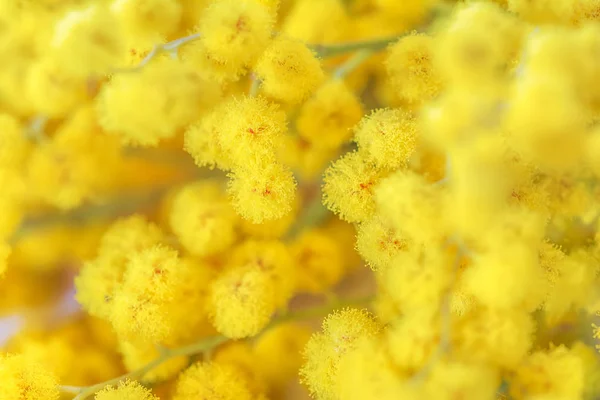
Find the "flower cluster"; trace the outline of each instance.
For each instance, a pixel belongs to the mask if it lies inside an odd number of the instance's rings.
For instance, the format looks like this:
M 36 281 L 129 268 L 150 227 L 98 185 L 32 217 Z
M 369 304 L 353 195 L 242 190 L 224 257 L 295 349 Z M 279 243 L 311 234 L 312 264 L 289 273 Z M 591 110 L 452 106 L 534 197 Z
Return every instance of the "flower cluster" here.
M 72 0 L 0 1 L 0 197 L 0 328 L 17 325 L 0 346 L 0 400 L 257 400 L 312 397 L 316 400 L 460 399 L 591 400 L 600 397 L 600 82 L 600 1 L 594 0 Z

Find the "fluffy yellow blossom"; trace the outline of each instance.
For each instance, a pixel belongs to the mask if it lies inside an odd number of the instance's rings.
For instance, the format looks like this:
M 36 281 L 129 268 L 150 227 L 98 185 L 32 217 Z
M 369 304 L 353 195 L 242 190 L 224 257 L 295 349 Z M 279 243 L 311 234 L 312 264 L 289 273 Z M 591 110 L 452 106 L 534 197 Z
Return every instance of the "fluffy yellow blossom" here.
M 320 399 L 327 400 L 337 399 L 338 369 L 341 358 L 356 346 L 360 339 L 376 335 L 380 329 L 376 320 L 366 311 L 352 308 L 348 308 L 329 315 L 323 322 L 323 332 L 314 334 L 308 342 L 304 350 L 305 362 L 300 371 L 301 378 L 308 387 L 312 395 Z
M 426 386 L 426 390 L 430 398 L 437 398 L 441 400 L 446 400 L 455 399 L 461 397 L 466 400 L 495 400 L 497 390 L 500 384 L 500 375 L 497 370 L 482 365 L 459 362 L 442 362 L 435 365 L 432 370 L 431 377 L 427 382 Z
M 393 299 L 401 310 L 436 310 L 452 280 L 455 267 L 455 260 L 452 254 L 438 249 L 429 249 L 416 246 L 407 251 L 398 253 L 391 264 L 384 272 L 384 283 Z
M 327 148 L 336 148 L 350 139 L 352 134 L 351 129 L 355 124 L 359 122 L 363 114 L 363 108 L 359 100 L 344 81 L 337 79 L 332 79 L 324 84 L 302 105 L 296 122 L 299 135 L 316 146 Z
M 40 366 L 23 356 L 17 355 L 4 355 L 0 357 L 0 379 L 2 383 L 0 386 L 0 398 L 8 400 L 58 400 L 60 395 L 58 388 L 58 384 L 54 376 L 46 371 Z
M 442 335 L 449 332 L 441 332 L 441 323 L 440 316 L 429 312 L 415 312 L 413 311 L 406 314 L 387 329 L 385 333 L 385 341 L 387 344 L 390 359 L 395 367 L 404 373 L 409 374 L 413 374 L 419 372 L 434 355 L 439 345 Z
M 549 281 L 550 289 L 543 306 L 546 313 L 546 317 L 550 322 L 558 321 L 574 306 L 583 307 L 590 302 L 594 288 L 595 283 L 594 278 L 598 273 L 598 269 L 595 264 L 595 260 L 590 254 L 586 254 L 582 249 L 571 253 L 552 265 L 551 271 L 545 271 L 551 273 Z
M 389 220 L 392 227 L 405 233 L 408 239 L 420 243 L 430 243 L 443 235 L 444 229 L 441 216 L 442 210 L 441 187 L 429 183 L 421 176 L 409 171 L 399 171 L 383 180 L 372 189 L 373 194 L 370 200 L 376 204 L 382 217 Z
M 276 287 L 270 273 L 263 271 L 255 265 L 245 265 L 238 267 L 232 268 L 216 278 L 212 284 L 209 302 L 207 306 L 213 324 L 217 331 L 230 338 L 242 338 L 256 335 L 266 326 L 276 309 Z
M 39 59 L 31 64 L 27 71 L 27 80 L 23 87 L 21 87 L 21 95 L 25 94 L 34 112 L 51 117 L 63 118 L 76 109 L 79 103 L 84 102 L 87 98 L 86 86 L 84 80 L 73 76 L 64 71 L 61 66 L 61 61 L 52 59 Z
M 582 360 L 582 362 L 584 369 L 584 399 L 592 398 L 600 393 L 600 363 L 593 348 L 579 341 L 572 345 L 571 350 L 572 353 Z
M 600 326 L 600 161 L 600 0 L 101 0 L 0 0 L 0 339 L 7 337 L 0 359 L 0 400 L 54 400 L 84 397 L 106 400 L 258 400 L 289 398 L 299 379 L 314 400 L 501 400 L 590 400 L 600 396 Z
M 88 78 L 92 75 L 103 75 L 109 73 L 111 69 L 119 65 L 125 53 L 125 45 L 118 21 L 105 5 L 98 3 L 89 5 L 83 9 L 69 11 L 56 23 L 55 30 L 51 40 L 51 57 L 59 61 L 62 69 L 66 72 L 76 77 Z M 111 29 L 105 28 L 111 25 Z
M 581 102 L 576 98 L 572 87 L 559 80 L 545 76 L 528 77 L 515 86 L 507 119 L 508 128 L 513 136 L 516 148 L 528 159 L 544 168 L 549 168 L 560 171 L 577 167 L 583 156 L 583 146 L 587 121 Z M 541 111 L 532 105 L 538 102 L 543 99 L 545 106 L 541 116 Z M 563 133 L 569 131 L 569 136 Z
M 476 92 L 463 87 L 452 88 L 445 91 L 432 103 L 422 109 L 422 125 L 423 133 L 429 145 L 435 149 L 444 151 L 470 139 L 478 133 L 496 129 L 502 122 L 508 102 L 504 93 L 496 87 L 497 86 L 483 86 L 482 92 Z
M 222 145 L 220 141 L 221 137 L 220 133 L 224 127 L 224 118 L 227 114 L 227 104 L 221 104 L 204 116 L 197 122 L 193 124 L 185 131 L 184 138 L 184 148 L 193 158 L 196 164 L 200 167 L 207 167 L 212 169 L 216 167 L 222 170 L 229 170 L 232 164 L 231 155 L 225 150 L 226 146 Z
M 173 400 L 192 400 L 200 398 L 204 398 L 208 399 L 217 398 L 224 400 L 250 400 L 254 398 L 251 393 L 239 370 L 234 367 L 216 362 L 210 363 L 196 363 L 183 372 L 177 380 Z
M 122 381 L 116 386 L 109 386 L 96 393 L 94 399 L 97 400 L 158 400 L 158 397 L 154 396 L 151 391 L 135 381 Z
M 241 78 L 246 72 L 246 68 L 241 65 L 216 58 L 206 47 L 201 41 L 193 41 L 181 47 L 181 57 L 184 63 L 192 67 L 204 78 L 211 81 L 215 81 L 220 84 L 226 84 L 235 82 Z
M 104 195 L 111 189 L 112 181 L 106 174 L 116 174 L 120 166 L 120 149 L 118 141 L 114 138 L 105 136 L 98 126 L 95 117 L 93 109 L 89 107 L 82 107 L 75 112 L 58 128 L 53 138 L 37 146 L 32 152 L 28 160 L 27 171 L 27 177 L 35 192 L 39 197 L 50 204 L 63 209 L 69 209 L 80 205 L 87 200 L 99 198 Z
M 399 253 L 406 251 L 409 247 L 408 241 L 398 232 L 394 229 L 390 227 L 388 223 L 376 214 L 374 217 L 360 224 L 357 229 L 356 242 L 356 248 L 359 253 L 372 269 L 376 271 L 381 271 L 388 268 Z
M 283 217 L 292 211 L 296 193 L 296 182 L 291 172 L 284 165 L 277 163 L 271 163 L 263 166 L 259 164 L 251 164 L 242 169 L 237 170 L 232 173 L 228 187 L 228 191 L 232 199 L 232 204 L 237 213 L 247 220 L 253 223 L 260 223 L 267 221 L 276 220 Z
M 386 400 L 398 399 L 415 400 L 421 398 L 424 394 L 421 387 L 410 383 L 406 376 L 398 371 L 391 361 L 384 343 L 372 337 L 365 337 L 358 340 L 354 348 L 348 351 L 346 355 L 339 361 L 337 390 L 341 399 L 348 400 L 359 400 L 367 398 Z
M 103 129 L 112 134 L 118 135 L 124 143 L 143 146 L 156 146 L 160 140 L 170 138 L 196 118 L 201 110 L 209 106 L 219 94 L 216 85 L 203 78 L 189 66 L 170 59 L 160 59 L 146 66 L 138 73 L 124 73 L 113 76 L 111 80 L 102 90 L 97 101 L 98 118 Z
M 240 377 L 245 381 L 251 394 L 261 399 L 268 390 L 267 383 L 260 370 L 256 367 L 257 361 L 257 357 L 251 344 L 247 341 L 235 341 L 223 346 L 219 348 L 211 358 L 214 363 L 234 367 L 240 373 Z
M 241 228 L 244 234 L 261 239 L 269 239 L 280 238 L 289 231 L 291 227 L 296 221 L 300 206 L 300 201 L 297 196 L 292 204 L 292 211 L 277 219 L 261 222 L 263 223 L 253 223 L 248 220 L 242 219 L 241 224 Z
M 495 366 L 506 369 L 514 369 L 520 364 L 532 346 L 535 327 L 533 318 L 527 312 L 517 309 L 503 311 L 491 308 L 486 309 L 480 309 L 468 316 L 456 326 L 457 338 L 453 345 L 457 352 L 463 358 L 472 362 Z
M 390 47 L 386 62 L 386 67 L 395 89 L 401 98 L 403 98 L 410 102 L 422 102 L 435 98 L 442 88 L 442 80 L 436 65 L 433 61 L 434 53 L 433 51 L 434 39 L 430 36 L 423 34 L 412 34 L 399 40 L 397 43 Z
M 280 101 L 295 104 L 300 102 L 314 92 L 324 79 L 324 75 L 319 61 L 307 46 L 299 41 L 284 37 L 277 37 L 263 54 L 257 63 L 255 71 L 261 82 L 261 88 L 266 95 Z
M 316 293 L 326 291 L 338 282 L 342 277 L 344 272 L 344 268 L 341 251 L 335 242 L 334 237 L 321 230 L 314 229 L 303 232 L 291 245 L 291 250 L 297 264 L 298 284 L 298 290 Z
M 418 127 L 414 117 L 411 114 L 400 109 L 383 109 L 374 111 L 370 116 L 364 118 L 361 122 L 355 129 L 355 140 L 360 150 L 368 154 L 380 167 L 394 169 L 406 165 L 409 159 L 416 148 L 418 136 Z
M 276 390 L 283 390 L 286 384 L 293 379 L 297 379 L 297 374 L 302 362 L 301 353 L 311 334 L 311 330 L 306 326 L 296 323 L 287 323 L 275 327 L 266 331 L 258 337 L 254 345 L 254 352 L 258 360 L 257 366 L 261 374 L 271 386 Z M 286 353 L 287 357 L 281 358 L 280 355 Z
M 173 298 L 175 289 L 178 285 L 180 262 L 176 251 L 165 246 L 155 246 L 132 256 L 127 263 L 122 284 L 116 292 L 112 302 L 113 310 L 109 318 L 118 335 L 126 339 L 139 338 L 154 342 L 160 342 L 168 336 L 172 327 L 168 322 L 169 315 L 168 304 Z
M 346 36 L 350 25 L 347 11 L 343 3 L 338 0 L 300 0 L 294 2 L 293 6 L 283 24 L 282 31 L 289 36 L 300 40 L 306 43 L 315 44 L 338 42 Z
M 455 147 L 448 153 L 449 170 L 447 174 L 449 195 L 447 199 L 449 212 L 447 216 L 449 222 L 465 240 L 476 240 L 492 224 L 494 219 L 503 211 L 512 192 L 515 180 L 507 167 L 508 152 L 503 138 L 493 132 L 485 132 L 460 146 Z
M 122 27 L 129 46 L 153 46 L 175 31 L 183 15 L 182 5 L 178 1 L 172 0 L 111 0 L 110 5 L 110 10 L 115 16 Z
M 539 289 L 542 283 L 542 272 L 538 262 L 538 254 L 537 249 L 526 246 L 520 243 L 508 244 L 475 256 L 472 265 L 469 270 L 465 272 L 466 286 L 476 299 L 483 304 L 490 307 L 507 309 L 517 306 L 526 306 L 530 309 L 535 309 L 540 305 L 542 294 Z M 511 296 L 506 296 L 506 293 L 511 293 Z
M 509 63 L 519 50 L 521 32 L 520 27 L 514 17 L 491 2 L 477 2 L 458 7 L 448 25 L 441 34 L 436 51 L 436 61 L 439 71 L 453 84 L 466 86 L 471 85 L 484 84 L 492 80 L 502 77 L 502 73 L 506 71 Z
M 116 343 L 110 325 L 100 320 L 79 316 L 60 323 L 50 328 L 44 328 L 33 326 L 24 326 L 18 334 L 10 338 L 3 349 L 25 357 L 55 375 L 59 382 L 67 382 L 72 385 L 88 385 L 109 379 L 120 374 L 122 369 L 114 348 Z M 71 368 L 76 362 L 79 368 Z
M 229 262 L 235 266 L 250 266 L 261 271 L 269 277 L 274 283 L 274 290 L 275 302 L 277 307 L 284 307 L 291 297 L 296 287 L 297 263 L 293 249 L 288 248 L 285 244 L 277 240 L 249 240 L 236 247 L 231 256 Z
M 246 67 L 250 66 L 267 46 L 271 37 L 274 20 L 273 15 L 268 7 L 255 0 L 217 0 L 210 5 L 202 15 L 198 25 L 201 33 L 201 41 L 209 54 L 216 59 L 235 65 Z
M 507 0 L 508 6 L 508 10 L 517 14 L 526 21 L 536 24 L 538 23 L 555 22 L 568 21 L 573 13 L 573 2 L 561 0 L 556 1 L 550 0 L 535 0 L 531 1 L 523 0 Z
M 187 251 L 196 256 L 209 256 L 225 250 L 232 245 L 236 238 L 236 226 L 237 218 L 224 193 L 224 188 L 216 182 L 202 181 L 197 183 L 188 185 L 178 192 L 173 200 L 169 219 L 171 228 Z
M 117 221 L 106 231 L 101 240 L 97 258 L 84 264 L 79 274 L 75 279 L 76 299 L 90 314 L 103 318 L 108 318 L 112 312 L 113 298 L 116 290 L 120 287 L 129 257 L 140 251 L 158 244 L 163 238 L 163 234 L 157 226 L 147 221 L 142 216 L 134 216 Z
M 385 173 L 362 153 L 358 151 L 348 153 L 334 163 L 326 170 L 324 175 L 323 198 L 324 205 L 337 214 L 344 220 L 350 222 L 360 222 L 369 219 L 373 214 L 375 210 L 374 189 Z
M 255 160 L 271 161 L 274 157 L 275 151 L 280 145 L 283 136 L 287 130 L 285 113 L 275 104 L 262 97 L 246 97 L 232 99 L 227 106 L 222 107 L 221 122 L 222 126 L 217 129 L 218 135 L 218 142 L 236 167 L 249 169 L 249 164 Z
M 546 351 L 539 351 L 532 354 L 515 370 L 514 377 L 510 381 L 510 395 L 516 399 L 524 399 L 537 397 L 574 399 L 581 398 L 584 388 L 584 368 L 582 360 L 569 349 L 564 346 L 560 346 Z

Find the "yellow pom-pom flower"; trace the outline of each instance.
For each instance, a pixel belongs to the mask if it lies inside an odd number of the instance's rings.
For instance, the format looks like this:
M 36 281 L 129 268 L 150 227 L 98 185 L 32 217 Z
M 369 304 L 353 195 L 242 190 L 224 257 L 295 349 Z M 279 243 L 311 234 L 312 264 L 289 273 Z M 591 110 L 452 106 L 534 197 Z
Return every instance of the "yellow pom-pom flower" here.
M 281 392 L 292 379 L 297 378 L 297 374 L 302 362 L 301 353 L 303 349 L 310 337 L 311 332 L 309 328 L 298 323 L 292 323 L 294 322 L 280 325 L 268 330 L 259 336 L 254 344 L 254 353 L 259 361 L 255 364 L 261 374 L 269 384 L 273 388 L 277 391 Z M 279 356 L 284 353 L 288 355 L 283 358 Z
M 274 283 L 275 294 L 275 302 L 277 307 L 285 307 L 296 289 L 297 269 L 293 250 L 288 248 L 283 242 L 276 240 L 249 240 L 234 249 L 229 262 L 235 266 L 250 266 L 259 270 L 263 273 L 267 274 Z
M 110 319 L 117 334 L 124 339 L 144 339 L 157 344 L 169 336 L 172 327 L 169 323 L 169 302 L 173 300 L 175 290 L 178 286 L 177 281 L 181 276 L 177 273 L 180 268 L 180 261 L 176 251 L 165 246 L 158 245 L 133 255 L 128 262 L 123 278 L 123 283 L 116 292 L 113 301 L 113 308 Z
M 277 163 L 270 163 L 264 166 L 256 165 L 235 171 L 230 175 L 231 179 L 228 186 L 228 191 L 232 199 L 233 206 L 237 213 L 250 222 L 257 223 L 279 219 L 291 212 L 296 194 L 296 183 L 291 171 L 281 164 Z
M 21 89 L 21 97 L 25 93 L 25 98 L 29 101 L 34 113 L 56 118 L 63 118 L 76 109 L 78 105 L 87 99 L 86 85 L 84 80 L 67 73 L 61 66 L 61 61 L 47 58 L 32 61 L 27 71 L 27 81 Z
M 200 167 L 207 167 L 211 169 L 218 168 L 222 170 L 230 170 L 232 165 L 231 155 L 225 151 L 226 146 L 221 144 L 221 131 L 225 126 L 223 122 L 227 112 L 227 103 L 222 103 L 187 129 L 184 135 L 184 148 L 193 158 L 196 164 Z
M 396 257 L 402 252 L 407 251 L 409 245 L 407 240 L 394 229 L 390 227 L 388 223 L 376 214 L 374 217 L 360 224 L 357 229 L 356 244 L 356 248 L 359 253 L 372 269 L 382 271 L 388 268 Z
M 496 393 L 500 384 L 500 373 L 495 369 L 476 364 L 469 364 L 461 362 L 454 362 L 450 361 L 437 363 L 432 370 L 430 380 L 428 380 L 426 390 L 429 394 L 429 398 L 434 398 L 442 400 L 452 400 L 461 397 L 465 400 L 493 400 L 497 399 Z
M 110 8 L 123 28 L 126 39 L 130 46 L 152 46 L 159 43 L 176 30 L 181 19 L 183 11 L 182 6 L 179 1 L 173 0 L 112 0 Z
M 405 233 L 408 239 L 420 243 L 431 243 L 444 235 L 445 228 L 441 222 L 442 205 L 441 201 L 442 197 L 441 188 L 429 183 L 421 176 L 409 171 L 400 171 L 383 180 L 374 190 L 374 200 L 382 217 L 390 221 L 392 227 Z
M 341 250 L 333 236 L 328 235 L 325 231 L 317 229 L 311 229 L 303 232 L 291 245 L 291 250 L 297 263 L 298 285 L 298 290 L 308 292 L 317 293 L 329 290 L 333 286 L 342 278 L 344 272 L 344 268 Z
M 381 109 L 375 111 L 367 117 L 363 118 L 361 122 L 355 129 L 355 141 L 358 145 L 359 149 L 371 157 L 375 161 L 377 165 L 383 168 L 396 169 L 407 164 L 409 159 L 416 148 L 418 136 L 418 125 L 413 115 L 400 109 Z
M 491 2 L 477 2 L 458 7 L 446 29 L 441 33 L 436 46 L 436 61 L 438 69 L 451 83 L 465 87 L 488 84 L 501 77 L 507 72 L 509 63 L 518 54 L 522 30 L 513 16 Z
M 192 66 L 203 78 L 224 85 L 237 81 L 245 74 L 246 70 L 244 66 L 216 58 L 206 47 L 201 41 L 193 41 L 181 47 L 180 54 L 181 58 L 185 64 Z
M 358 98 L 342 80 L 333 79 L 321 86 L 301 108 L 296 122 L 299 135 L 316 146 L 324 148 L 336 148 L 351 138 L 351 128 L 360 121 L 363 114 L 363 108 Z
M 249 400 L 254 399 L 240 371 L 234 367 L 221 363 L 213 362 L 211 363 L 196 363 L 183 372 L 177 380 L 173 398 L 174 400 L 219 399 L 224 400 Z
M 125 43 L 117 20 L 103 4 L 99 3 L 90 5 L 80 10 L 72 10 L 56 23 L 55 31 L 51 41 L 51 56 L 59 62 L 64 71 L 76 77 L 86 78 L 92 75 L 103 75 L 109 73 L 111 68 L 117 67 L 125 55 Z M 111 29 L 105 28 L 111 25 Z
M 561 345 L 547 351 L 539 351 L 532 354 L 519 366 L 510 382 L 510 394 L 514 399 L 543 398 L 581 399 L 584 389 L 584 366 L 582 360 L 569 349 Z
M 202 15 L 199 24 L 199 30 L 202 34 L 200 40 L 210 54 L 216 59 L 235 65 L 249 67 L 266 47 L 270 42 L 274 20 L 274 15 L 268 7 L 255 0 L 219 0 L 212 3 Z
M 230 338 L 237 339 L 256 335 L 267 325 L 276 308 L 276 289 L 275 282 L 269 273 L 261 270 L 251 264 L 247 266 L 236 267 L 229 270 L 220 275 L 212 284 L 212 288 L 208 305 L 208 311 L 212 322 L 217 331 Z
M 254 71 L 261 80 L 261 90 L 268 96 L 282 102 L 294 104 L 301 102 L 314 92 L 324 79 L 324 75 L 319 61 L 307 46 L 299 41 L 281 36 L 275 39 L 259 59 Z
M 163 238 L 163 234 L 157 226 L 146 221 L 143 217 L 135 215 L 128 218 L 117 221 L 106 231 L 101 240 L 96 259 L 86 262 L 75 279 L 76 298 L 86 311 L 95 316 L 102 318 L 108 318 L 111 314 L 115 292 L 121 285 L 128 258 L 140 251 L 158 244 Z
M 331 165 L 325 172 L 323 190 L 323 204 L 330 210 L 339 215 L 341 219 L 350 222 L 360 222 L 369 219 L 375 211 L 374 189 L 385 173 L 372 162 L 368 160 L 361 151 L 348 153 Z
M 160 140 L 170 138 L 196 118 L 200 112 L 211 104 L 219 94 L 215 84 L 205 80 L 188 65 L 169 59 L 162 59 L 145 66 L 140 73 L 116 75 L 102 90 L 97 101 L 97 111 L 100 124 L 107 132 L 118 135 L 125 144 L 145 146 L 156 146 Z
M 475 312 L 459 322 L 455 328 L 456 340 L 453 345 L 460 357 L 466 361 L 494 366 L 505 369 L 513 369 L 519 365 L 527 355 L 533 344 L 535 327 L 534 321 L 530 314 L 519 309 L 501 310 L 489 308 L 480 308 Z
M 242 98 L 233 98 L 226 106 L 222 107 L 221 126 L 218 130 L 218 142 L 231 160 L 234 165 L 247 169 L 249 163 L 254 160 L 269 161 L 274 159 L 275 150 L 280 146 L 283 136 L 287 132 L 286 115 L 275 103 L 271 103 L 263 97 L 250 97 L 246 96 Z
M 390 47 L 385 64 L 393 85 L 400 97 L 411 103 L 421 103 L 436 97 L 442 88 L 442 80 L 433 60 L 434 54 L 433 49 L 434 43 L 434 39 L 430 36 L 423 34 L 413 34 L 400 39 L 397 43 Z
M 94 399 L 97 400 L 158 400 L 158 397 L 154 396 L 151 391 L 135 381 L 122 381 L 116 386 L 109 386 L 96 393 Z
M 308 387 L 310 392 L 314 397 L 324 400 L 330 400 L 337 399 L 338 369 L 340 361 L 345 354 L 353 349 L 362 338 L 374 336 L 379 332 L 380 326 L 371 314 L 363 310 L 352 308 L 347 308 L 329 315 L 323 322 L 323 332 L 314 334 L 308 342 L 304 350 L 305 362 L 300 371 L 301 378 Z
M 439 344 L 441 335 L 448 332 L 441 332 L 441 325 L 439 317 L 437 314 L 430 312 L 413 311 L 405 314 L 399 319 L 393 323 L 385 333 L 385 341 L 389 350 L 389 356 L 395 367 L 405 374 L 413 374 L 418 372 L 424 367 L 434 354 Z
M 439 306 L 446 291 L 451 283 L 454 258 L 447 252 L 437 249 L 427 249 L 416 247 L 406 252 L 400 252 L 394 259 L 393 263 L 384 272 L 384 280 L 388 292 L 401 310 L 428 310 L 435 311 Z
M 0 397 L 4 400 L 58 400 L 60 396 L 58 388 L 58 383 L 53 375 L 46 371 L 39 365 L 25 357 L 20 355 L 4 355 L 0 357 Z
M 223 189 L 217 182 L 206 181 L 188 185 L 178 192 L 172 202 L 169 220 L 171 228 L 187 251 L 196 256 L 209 256 L 225 250 L 232 245 L 236 238 L 236 226 L 237 218 L 226 197 Z

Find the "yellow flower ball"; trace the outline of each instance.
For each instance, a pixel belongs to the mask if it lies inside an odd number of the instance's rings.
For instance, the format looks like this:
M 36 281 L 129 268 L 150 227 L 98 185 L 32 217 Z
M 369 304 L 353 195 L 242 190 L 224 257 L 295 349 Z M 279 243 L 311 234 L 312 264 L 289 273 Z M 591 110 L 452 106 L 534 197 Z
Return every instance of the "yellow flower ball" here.
M 269 46 L 258 61 L 255 68 L 255 72 L 261 81 L 261 90 L 268 96 L 285 103 L 298 104 L 314 92 L 324 79 L 324 75 L 319 61 L 314 54 L 306 45 L 299 41 L 282 36 L 278 36 Z

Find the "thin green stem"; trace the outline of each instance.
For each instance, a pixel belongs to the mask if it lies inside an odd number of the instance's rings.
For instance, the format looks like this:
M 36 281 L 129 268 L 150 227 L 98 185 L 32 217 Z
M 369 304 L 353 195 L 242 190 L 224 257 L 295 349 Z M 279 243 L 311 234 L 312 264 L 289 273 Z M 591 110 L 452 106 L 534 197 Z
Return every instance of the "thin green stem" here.
M 137 72 L 145 66 L 157 56 L 163 53 L 167 53 L 173 58 L 178 58 L 178 51 L 181 46 L 185 44 L 196 40 L 201 37 L 201 33 L 195 33 L 190 35 L 176 39 L 166 43 L 162 44 L 155 45 L 152 49 L 144 58 L 138 65 L 132 68 L 117 69 L 113 72 Z
M 374 50 L 370 49 L 362 49 L 357 52 L 350 58 L 336 69 L 333 74 L 334 79 L 342 79 L 356 69 L 371 56 L 374 54 Z
M 139 380 L 150 371 L 167 361 L 175 357 L 189 356 L 208 352 L 222 344 L 228 342 L 230 339 L 221 335 L 201 339 L 195 343 L 177 348 L 171 349 L 165 348 L 161 348 L 159 357 L 138 369 L 106 381 L 86 387 L 62 386 L 59 388 L 66 393 L 77 394 L 72 400 L 85 400 L 95 393 L 108 386 L 117 385 L 122 381 L 131 380 Z M 320 306 L 300 310 L 275 317 L 266 327 L 263 332 L 278 325 L 291 321 L 309 319 L 315 317 L 322 316 L 338 308 L 352 306 L 365 306 L 372 301 L 372 297 L 364 297 L 366 298 L 352 299 L 336 300 Z
M 251 97 L 255 97 L 258 95 L 262 81 L 256 75 L 252 74 L 251 79 L 251 84 L 249 92 L 249 96 Z
M 81 387 L 75 386 L 61 385 L 60 387 L 59 385 L 59 390 L 64 393 L 70 394 L 77 395 L 80 393 L 81 393 L 82 389 Z
M 325 58 L 352 53 L 361 50 L 367 50 L 378 51 L 384 49 L 404 36 L 404 34 L 385 38 L 367 41 L 352 42 L 332 44 L 320 44 L 308 45 L 314 51 L 315 51 L 318 57 Z

